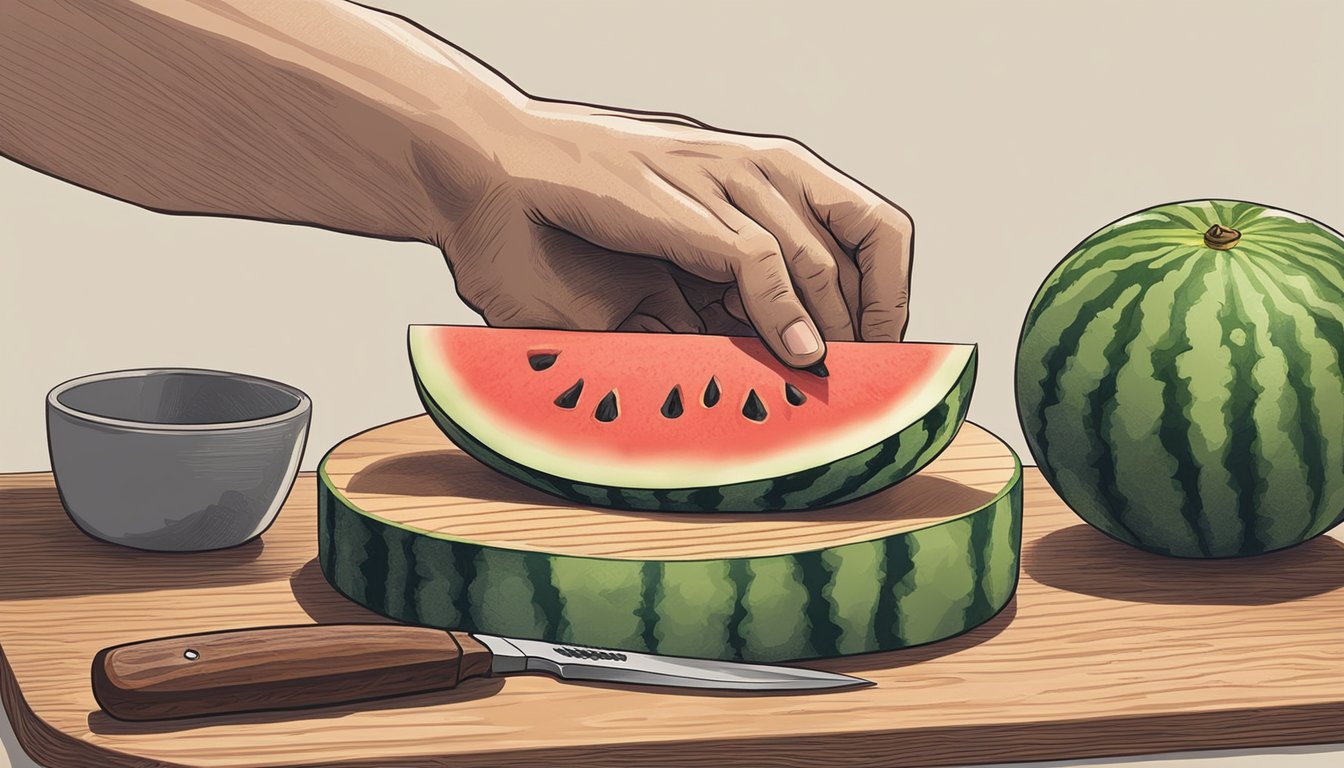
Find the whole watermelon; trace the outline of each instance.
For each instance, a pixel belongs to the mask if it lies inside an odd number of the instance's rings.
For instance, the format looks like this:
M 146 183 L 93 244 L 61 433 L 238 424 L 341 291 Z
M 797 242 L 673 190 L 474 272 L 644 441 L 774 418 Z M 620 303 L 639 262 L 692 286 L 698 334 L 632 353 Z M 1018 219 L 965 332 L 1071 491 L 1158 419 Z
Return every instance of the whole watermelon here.
M 1112 537 L 1157 554 L 1206 558 L 1247 556 L 1288 547 L 1323 533 L 1344 519 L 1344 239 L 1329 227 L 1300 215 L 1246 202 L 1214 200 L 1168 204 L 1136 213 L 1104 227 L 1079 244 L 1045 279 L 1026 316 L 1016 360 L 1016 393 L 1019 415 L 1032 452 L 1048 482 L 1079 516 Z

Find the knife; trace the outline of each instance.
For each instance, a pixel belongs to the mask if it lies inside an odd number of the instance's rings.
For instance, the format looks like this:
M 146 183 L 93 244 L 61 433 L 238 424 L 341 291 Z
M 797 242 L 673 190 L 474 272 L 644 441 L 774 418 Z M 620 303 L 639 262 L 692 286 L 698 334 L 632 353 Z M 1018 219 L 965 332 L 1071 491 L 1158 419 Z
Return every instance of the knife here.
M 707 689 L 782 692 L 808 692 L 868 685 L 872 682 L 847 675 L 797 668 L 666 656 L 429 628 L 384 624 L 335 624 L 271 627 L 195 634 L 137 642 L 104 649 L 96 654 L 92 667 L 93 693 L 100 706 L 113 718 L 136 721 L 323 706 L 450 689 L 469 679 L 535 671 L 567 680 Z

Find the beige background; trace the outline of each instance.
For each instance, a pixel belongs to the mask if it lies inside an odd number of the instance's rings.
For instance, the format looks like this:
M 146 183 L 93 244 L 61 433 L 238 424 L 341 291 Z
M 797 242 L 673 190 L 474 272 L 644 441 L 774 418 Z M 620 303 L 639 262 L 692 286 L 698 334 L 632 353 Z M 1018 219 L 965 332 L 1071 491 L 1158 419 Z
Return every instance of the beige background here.
M 1132 210 L 1175 199 L 1216 195 L 1264 201 L 1344 226 L 1344 111 L 1338 98 L 1344 74 L 1344 5 L 1329 2 L 923 3 L 541 2 L 450 3 L 386 0 L 380 4 L 418 20 L 489 62 L 531 93 L 639 108 L 681 111 L 722 127 L 792 135 L 910 211 L 917 227 L 910 337 L 979 342 L 984 362 L 970 417 L 1023 448 L 1011 395 L 1013 352 L 1021 318 L 1037 285 L 1051 266 L 1093 229 Z M 46 469 L 42 400 L 47 389 L 66 378 L 98 370 L 155 365 L 203 366 L 250 372 L 292 383 L 310 393 L 316 406 L 306 465 L 345 435 L 418 410 L 402 343 L 407 323 L 475 320 L 458 301 L 440 255 L 430 246 L 373 241 L 297 227 L 151 214 L 0 161 L 0 341 L 7 364 L 0 380 L 0 470 Z
M 431 0 L 374 1 L 443 33 L 537 95 L 686 113 L 729 129 L 790 134 L 909 210 L 917 224 L 911 338 L 979 342 L 984 363 L 970 416 L 1023 449 L 1011 395 L 1013 352 L 1021 317 L 1040 279 L 1066 251 L 1095 228 L 1132 210 L 1175 199 L 1218 195 L 1266 202 L 1344 226 L 1344 111 L 1338 98 L 1344 74 L 1344 4 L 1329 2 L 938 2 L 544 2 L 444 3 Z M 157 365 L 205 366 L 249 372 L 289 382 L 309 392 L 316 404 L 306 466 L 344 435 L 419 410 L 403 349 L 407 323 L 474 321 L 457 299 L 438 253 L 428 246 L 379 242 L 295 227 L 150 214 L 0 160 L 0 351 L 7 362 L 0 377 L 0 471 L 47 469 L 41 402 L 47 389 L 66 378 L 98 370 Z M 1307 749 L 1292 765 L 1335 765 L 1344 754 Z M 1227 765 L 1260 765 L 1260 757 L 1243 757 Z

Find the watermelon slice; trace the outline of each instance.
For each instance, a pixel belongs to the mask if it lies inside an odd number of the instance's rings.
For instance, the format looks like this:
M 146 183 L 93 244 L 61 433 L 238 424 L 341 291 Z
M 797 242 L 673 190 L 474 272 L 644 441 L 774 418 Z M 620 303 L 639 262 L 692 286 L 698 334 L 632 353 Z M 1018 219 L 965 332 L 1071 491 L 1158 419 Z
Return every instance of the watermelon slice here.
M 681 334 L 614 333 L 419 325 L 409 328 L 409 350 L 418 390 L 429 414 L 453 442 L 480 461 L 535 488 L 581 503 L 637 510 L 732 512 L 810 509 L 849 501 L 884 489 L 921 469 L 949 444 L 966 415 L 977 365 L 974 345 L 836 342 L 828 344 L 825 376 L 784 366 L 755 338 Z

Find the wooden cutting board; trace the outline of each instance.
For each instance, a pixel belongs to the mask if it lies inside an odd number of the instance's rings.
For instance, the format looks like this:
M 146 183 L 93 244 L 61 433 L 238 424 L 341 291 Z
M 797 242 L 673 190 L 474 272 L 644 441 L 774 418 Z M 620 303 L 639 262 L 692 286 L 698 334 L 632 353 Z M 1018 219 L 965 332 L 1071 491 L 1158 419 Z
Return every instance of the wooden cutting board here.
M 276 524 L 258 541 L 233 550 L 189 555 L 133 552 L 85 537 L 67 520 L 48 474 L 0 475 L 0 693 L 23 747 L 41 764 L 65 766 L 417 766 L 654 765 L 907 766 L 1129 754 L 1184 749 L 1317 743 L 1344 739 L 1344 544 L 1330 537 L 1252 560 L 1201 562 L 1169 560 L 1131 550 L 1092 531 L 1069 512 L 1033 470 L 1028 470 L 1022 576 L 1017 596 L 997 618 L 961 636 L 919 648 L 809 663 L 816 668 L 861 675 L 878 683 L 872 688 L 810 696 L 676 694 L 564 683 L 536 675 L 472 681 L 456 691 L 318 710 L 136 724 L 114 721 L 98 710 L 89 689 L 89 660 L 103 646 L 159 636 L 262 625 L 380 620 L 332 591 L 315 562 L 314 477 L 302 476 Z

